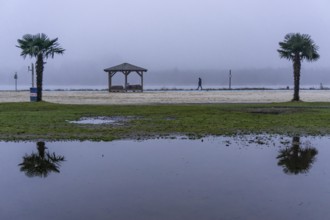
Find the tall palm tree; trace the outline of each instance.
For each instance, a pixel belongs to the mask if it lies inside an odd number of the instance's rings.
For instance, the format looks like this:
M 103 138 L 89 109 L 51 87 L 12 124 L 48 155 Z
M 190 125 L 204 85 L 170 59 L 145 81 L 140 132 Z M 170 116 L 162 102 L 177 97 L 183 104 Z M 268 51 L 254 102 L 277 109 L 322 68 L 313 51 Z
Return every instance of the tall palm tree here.
M 17 47 L 22 49 L 21 54 L 25 59 L 27 55 L 32 58 L 36 56 L 36 71 L 37 81 L 36 79 L 37 85 L 37 101 L 42 101 L 42 84 L 43 80 L 44 60 L 49 58 L 49 57 L 53 58 L 55 54 L 63 54 L 65 50 L 61 48 L 58 42 L 58 38 L 53 39 L 49 39 L 46 34 L 41 33 L 34 35 L 28 34 L 24 35 L 22 39 L 17 39 L 18 43 Z
M 277 50 L 281 58 L 285 58 L 293 62 L 294 76 L 294 92 L 293 101 L 300 101 L 299 94 L 300 79 L 301 61 L 306 60 L 311 62 L 317 60 L 320 56 L 318 53 L 318 46 L 314 42 L 309 35 L 305 34 L 295 33 L 291 33 L 286 35 L 283 42 L 279 42 L 280 47 L 281 48 Z

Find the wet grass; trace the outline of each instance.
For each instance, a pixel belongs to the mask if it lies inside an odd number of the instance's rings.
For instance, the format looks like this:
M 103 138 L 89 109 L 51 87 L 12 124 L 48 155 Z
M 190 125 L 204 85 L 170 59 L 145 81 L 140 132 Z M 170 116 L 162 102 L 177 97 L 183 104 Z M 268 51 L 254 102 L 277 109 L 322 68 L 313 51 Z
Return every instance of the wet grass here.
M 0 103 L 0 140 L 7 140 L 106 140 L 130 138 L 141 139 L 152 137 L 160 137 L 174 135 L 185 135 L 195 138 L 212 135 L 259 134 L 263 133 L 293 135 L 323 135 L 330 134 L 330 103 L 306 103 L 302 102 L 292 103 L 258 104 L 218 104 L 172 105 L 149 105 L 145 106 L 137 105 L 116 106 L 88 105 L 65 105 L 42 102 L 40 103 Z M 122 125 L 101 124 L 97 125 L 68 123 L 83 117 L 96 117 L 99 116 L 134 116 Z

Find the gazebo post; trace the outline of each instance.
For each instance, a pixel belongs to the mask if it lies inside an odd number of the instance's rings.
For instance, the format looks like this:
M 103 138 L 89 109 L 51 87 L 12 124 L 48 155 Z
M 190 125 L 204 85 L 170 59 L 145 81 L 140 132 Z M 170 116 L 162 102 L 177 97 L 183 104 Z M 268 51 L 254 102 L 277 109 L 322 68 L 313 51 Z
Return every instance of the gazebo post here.
M 129 71 L 123 71 L 123 72 L 125 76 L 125 89 L 127 93 L 128 80 L 128 77 Z
M 112 80 L 112 74 L 110 71 L 108 74 L 108 87 L 109 85 L 108 91 L 111 92 Z
M 142 70 L 140 74 L 139 74 L 141 78 L 141 91 L 142 93 L 144 89 L 143 86 L 143 73 Z

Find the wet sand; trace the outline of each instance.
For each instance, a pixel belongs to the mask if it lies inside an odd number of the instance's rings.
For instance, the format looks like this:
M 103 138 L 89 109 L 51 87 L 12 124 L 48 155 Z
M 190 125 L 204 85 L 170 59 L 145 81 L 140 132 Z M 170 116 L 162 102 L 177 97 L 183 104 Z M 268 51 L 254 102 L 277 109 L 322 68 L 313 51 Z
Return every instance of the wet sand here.
M 141 93 L 110 93 L 106 91 L 43 91 L 43 100 L 49 102 L 55 103 L 72 104 L 110 104 L 108 105 L 131 104 L 135 105 L 142 104 L 164 104 L 195 103 L 261 103 L 284 102 L 291 101 L 294 92 L 290 90 L 233 90 L 229 91 L 148 91 Z M 302 90 L 300 93 L 301 100 L 308 102 L 330 102 L 330 90 Z M 0 102 L 30 102 L 30 95 L 29 91 L 0 91 Z

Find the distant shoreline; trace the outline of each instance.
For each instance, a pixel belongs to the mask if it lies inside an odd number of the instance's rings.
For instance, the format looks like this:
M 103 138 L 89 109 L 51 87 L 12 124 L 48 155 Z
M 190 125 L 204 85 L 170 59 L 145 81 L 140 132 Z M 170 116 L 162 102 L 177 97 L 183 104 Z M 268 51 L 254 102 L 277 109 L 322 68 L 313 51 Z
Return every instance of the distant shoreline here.
M 206 88 L 201 91 L 245 91 L 271 90 L 275 90 L 273 91 L 280 90 L 280 91 L 287 90 L 293 90 L 293 87 L 289 88 L 279 88 L 259 87 L 244 87 L 240 88 L 234 88 L 230 89 L 226 88 Z M 58 92 L 63 91 L 108 91 L 108 89 L 97 89 L 85 88 L 87 89 L 81 88 L 76 88 L 78 89 L 71 88 L 65 89 L 60 88 L 56 89 L 43 89 L 43 91 L 54 91 Z M 163 91 L 198 91 L 197 89 L 179 88 L 160 88 L 158 89 L 144 89 L 144 91 L 156 91 L 154 92 Z M 312 87 L 308 88 L 300 88 L 300 90 L 330 90 L 330 88 L 326 87 L 322 88 L 317 88 Z M 0 89 L 0 92 L 12 92 L 16 90 L 10 89 Z M 19 89 L 16 91 L 29 91 L 29 89 Z

